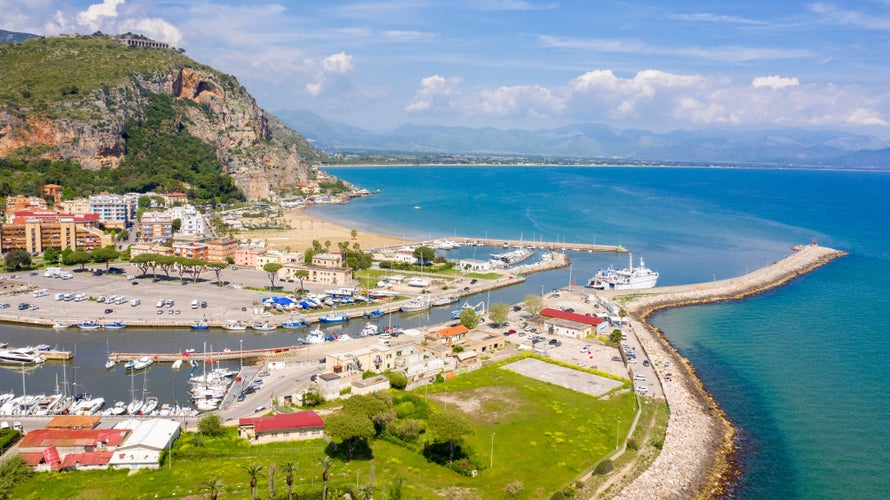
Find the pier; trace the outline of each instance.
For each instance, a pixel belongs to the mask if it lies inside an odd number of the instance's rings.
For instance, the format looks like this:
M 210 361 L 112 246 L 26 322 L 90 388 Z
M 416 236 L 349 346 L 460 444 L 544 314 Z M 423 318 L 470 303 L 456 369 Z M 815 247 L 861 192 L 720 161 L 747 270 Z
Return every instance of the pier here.
M 231 361 L 236 360 L 253 361 L 271 356 L 285 354 L 304 349 L 305 345 L 259 349 L 250 349 L 233 351 L 209 352 L 153 353 L 110 353 L 109 358 L 117 362 L 135 360 L 147 356 L 157 363 L 172 363 L 179 360 L 185 361 L 212 362 L 226 360 Z
M 585 243 L 553 242 L 505 239 L 501 238 L 476 238 L 454 236 L 450 237 L 444 237 L 439 239 L 457 242 L 464 246 L 487 246 L 503 248 L 532 248 L 563 251 L 592 252 L 621 253 L 628 253 L 627 249 L 620 245 L 606 245 L 593 243 L 589 244 Z M 395 245 L 370 249 L 374 251 L 388 250 L 394 250 L 406 245 Z M 423 245 L 432 242 L 430 241 L 419 242 L 418 245 Z

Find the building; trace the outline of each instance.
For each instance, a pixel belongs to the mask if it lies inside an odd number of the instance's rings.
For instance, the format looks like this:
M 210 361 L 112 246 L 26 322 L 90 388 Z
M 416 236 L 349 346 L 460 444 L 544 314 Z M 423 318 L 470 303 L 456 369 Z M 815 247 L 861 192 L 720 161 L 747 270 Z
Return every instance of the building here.
M 133 429 L 125 439 L 115 450 L 109 462 L 110 467 L 134 470 L 149 468 L 158 468 L 163 451 L 171 447 L 174 440 L 180 435 L 182 425 L 172 420 L 154 418 L 138 421 L 129 421 L 119 425 Z
M 332 400 L 340 397 L 340 391 L 341 377 L 337 373 L 327 372 L 318 375 L 317 380 L 319 394 L 326 400 Z
M 188 199 L 186 194 L 181 192 L 170 192 L 168 193 L 162 193 L 160 196 L 164 199 L 165 207 L 173 207 L 176 205 L 188 204 Z
M 604 319 L 595 316 L 591 316 L 583 314 L 573 313 L 551 308 L 545 308 L 540 313 L 544 326 L 546 332 L 551 334 L 564 336 L 572 338 L 583 339 L 589 335 L 605 328 L 607 324 Z
M 119 447 L 130 430 L 123 429 L 36 429 L 26 434 L 19 444 L 19 453 L 28 464 L 38 470 L 59 470 L 63 468 L 79 468 L 77 464 L 81 463 L 90 468 L 105 468 L 110 460 L 110 455 L 94 455 L 94 453 L 105 453 L 112 452 Z M 71 459 L 65 460 L 70 455 L 74 455 Z
M 169 44 L 164 42 L 159 42 L 152 40 L 146 39 L 120 38 L 120 43 L 129 47 L 140 48 L 169 49 L 172 47 Z
M 459 267 L 462 272 L 490 272 L 495 268 L 489 260 L 470 259 L 459 259 Z
M 348 376 L 356 372 L 360 373 L 367 370 L 378 371 L 384 371 L 393 369 L 397 367 L 397 358 L 411 354 L 417 351 L 411 346 L 386 346 L 382 344 L 376 344 L 342 353 L 333 353 L 325 356 L 325 371 L 343 376 Z
M 427 339 L 432 341 L 437 344 L 442 344 L 451 347 L 461 343 L 469 331 L 464 325 L 460 324 L 452 327 L 447 327 L 427 335 Z
M 97 195 L 89 196 L 90 209 L 90 213 L 98 214 L 101 222 L 107 227 L 124 229 L 130 226 L 131 222 L 135 218 L 138 202 L 138 198 L 131 195 L 120 195 L 104 192 Z
M 283 252 L 279 250 L 271 249 L 257 255 L 255 267 L 258 270 L 262 270 L 265 265 L 270 263 L 281 264 L 282 262 Z
M 57 222 L 44 222 L 38 217 L 32 218 L 28 217 L 21 223 L 0 225 L 0 254 L 13 249 L 23 249 L 33 254 L 43 253 L 45 249 L 50 247 L 62 250 L 69 248 L 73 250 L 83 249 L 88 250 L 112 244 L 111 236 L 105 234 L 97 228 L 77 223 L 74 216 L 60 216 Z
M 151 254 L 173 256 L 173 248 L 163 245 L 143 243 L 132 244 L 129 248 L 131 259 L 142 254 Z
M 9 196 L 6 200 L 6 205 L 4 213 L 8 215 L 13 212 L 21 210 L 28 210 L 43 211 L 47 210 L 46 200 L 42 198 L 38 197 L 18 195 L 19 196 Z
M 86 198 L 79 198 L 71 200 L 64 200 L 54 205 L 55 210 L 60 212 L 69 213 L 75 215 L 81 215 L 90 214 L 90 201 Z
M 252 268 L 256 268 L 258 256 L 264 252 L 265 250 L 249 247 L 240 247 L 236 249 L 234 256 L 234 263 L 236 266 L 240 266 Z
M 217 239 L 206 242 L 207 246 L 207 256 L 206 261 L 210 262 L 227 263 L 231 258 L 234 263 L 235 253 L 238 247 L 238 243 L 235 239 L 223 238 L 221 239 Z
M 94 429 L 100 422 L 102 417 L 91 415 L 60 415 L 53 418 L 46 426 L 47 429 Z
M 190 242 L 175 242 L 172 246 L 174 256 L 181 257 L 204 260 L 207 261 L 207 255 L 208 245 L 204 243 Z
M 172 207 L 166 211 L 172 219 L 180 219 L 180 226 L 178 234 L 189 236 L 196 236 L 201 237 L 207 235 L 207 228 L 203 215 L 199 213 L 193 205 L 186 204 Z
M 312 256 L 312 264 L 313 266 L 334 268 L 343 266 L 342 254 L 338 253 L 321 253 Z
M 140 238 L 142 242 L 162 242 L 169 241 L 173 236 L 173 231 L 172 218 L 169 214 L 162 212 L 144 212 L 141 217 L 139 224 Z
M 313 411 L 302 411 L 297 413 L 285 414 L 278 414 L 266 417 L 252 417 L 239 419 L 239 435 L 254 444 L 262 444 L 272 442 L 319 439 L 324 437 L 324 422 L 320 416 Z

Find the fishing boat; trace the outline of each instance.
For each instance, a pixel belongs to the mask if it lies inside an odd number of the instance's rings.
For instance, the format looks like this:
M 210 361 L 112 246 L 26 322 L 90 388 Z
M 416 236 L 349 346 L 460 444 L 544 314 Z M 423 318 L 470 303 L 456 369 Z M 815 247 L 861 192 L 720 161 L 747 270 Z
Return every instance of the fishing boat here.
M 379 317 L 385 314 L 384 312 L 379 310 L 375 310 L 363 313 L 363 318 L 368 319 Z
M 204 319 L 203 320 L 197 321 L 193 323 L 190 327 L 191 329 L 200 330 L 205 330 L 210 328 L 210 324 L 209 324 L 208 320 Z
M 457 298 L 453 296 L 449 295 L 443 295 L 431 300 L 431 306 L 442 306 L 447 305 L 451 303 L 456 302 Z
M 421 311 L 429 308 L 430 304 L 427 295 L 422 295 L 417 296 L 412 299 L 406 304 L 401 306 L 400 309 L 403 312 L 412 312 Z
M 76 324 L 77 327 L 82 330 L 95 330 L 100 328 L 102 326 L 98 322 L 89 320 L 83 321 Z
M 473 310 L 475 314 L 480 315 L 485 313 L 486 309 L 484 300 L 473 306 L 472 306 L 466 301 L 461 308 L 456 310 L 452 310 L 452 317 L 455 319 L 460 319 L 460 316 L 463 310 Z
M 304 342 L 308 344 L 320 344 L 325 342 L 325 334 L 319 328 L 315 328 L 315 329 L 309 332 L 305 338 Z
M 276 330 L 277 326 L 267 321 L 255 321 L 251 323 L 250 328 L 254 330 L 261 331 L 267 331 Z
M 122 329 L 126 328 L 126 324 L 120 321 L 112 321 L 114 322 L 107 323 L 101 326 L 104 328 L 107 329 Z
M 61 330 L 69 328 L 72 325 L 69 323 L 64 323 L 58 320 L 55 320 L 53 324 L 52 328 L 56 330 Z
M 587 287 L 595 289 L 606 290 L 646 289 L 655 287 L 659 276 L 658 272 L 650 269 L 645 266 L 644 260 L 640 257 L 640 265 L 634 269 L 632 255 L 629 253 L 629 267 L 621 270 L 616 270 L 611 267 L 598 271 L 596 275 L 588 281 Z
M 243 331 L 247 329 L 247 325 L 243 324 L 238 320 L 229 320 L 224 324 L 222 326 L 223 329 L 234 331 Z
M 319 322 L 327 324 L 334 323 L 346 322 L 349 318 L 345 315 L 341 313 L 334 313 L 332 312 L 319 317 Z
M 282 328 L 290 329 L 303 327 L 308 326 L 307 322 L 301 318 L 296 319 L 292 319 L 282 322 L 281 325 Z
M 379 329 L 375 324 L 367 323 L 360 333 L 360 336 L 364 337 L 377 335 L 379 333 Z

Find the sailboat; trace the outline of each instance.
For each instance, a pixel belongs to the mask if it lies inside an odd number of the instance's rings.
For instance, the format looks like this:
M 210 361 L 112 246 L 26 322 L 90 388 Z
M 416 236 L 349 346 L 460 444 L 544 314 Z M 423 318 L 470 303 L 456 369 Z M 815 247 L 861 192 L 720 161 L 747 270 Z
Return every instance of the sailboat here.
M 116 364 L 114 360 L 110 358 L 110 350 L 109 345 L 107 340 L 106 343 L 106 356 L 105 369 L 109 369 L 113 368 Z
M 141 410 L 143 405 L 143 401 L 135 398 L 135 389 L 134 384 L 135 370 L 131 372 L 131 402 L 127 405 L 126 409 L 128 414 L 132 415 L 136 415 Z

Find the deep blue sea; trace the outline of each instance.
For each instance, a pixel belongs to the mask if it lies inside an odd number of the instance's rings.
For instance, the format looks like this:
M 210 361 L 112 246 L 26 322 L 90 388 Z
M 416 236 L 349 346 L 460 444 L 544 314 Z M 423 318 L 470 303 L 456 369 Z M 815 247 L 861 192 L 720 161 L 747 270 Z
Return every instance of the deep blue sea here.
M 847 251 L 850 255 L 780 288 L 743 301 L 660 312 L 653 321 L 696 367 L 706 386 L 739 429 L 741 476 L 731 495 L 740 498 L 885 498 L 890 489 L 890 375 L 890 346 L 890 173 L 750 169 L 603 167 L 358 167 L 333 169 L 334 175 L 381 193 L 340 206 L 312 207 L 311 213 L 355 228 L 420 239 L 460 236 L 612 244 L 622 244 L 661 273 L 660 285 L 691 283 L 736 276 L 790 254 L 789 246 L 813 241 Z M 572 269 L 532 276 L 525 290 L 503 291 L 507 299 L 541 288 L 583 282 L 604 264 L 627 265 L 624 255 L 574 253 Z

